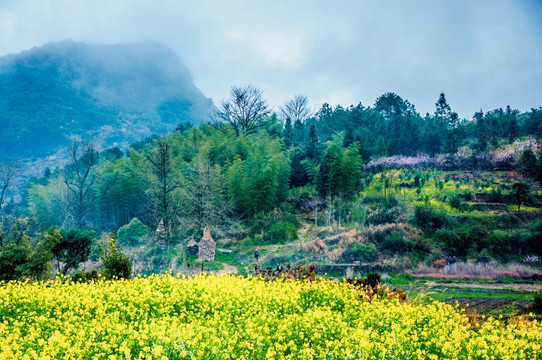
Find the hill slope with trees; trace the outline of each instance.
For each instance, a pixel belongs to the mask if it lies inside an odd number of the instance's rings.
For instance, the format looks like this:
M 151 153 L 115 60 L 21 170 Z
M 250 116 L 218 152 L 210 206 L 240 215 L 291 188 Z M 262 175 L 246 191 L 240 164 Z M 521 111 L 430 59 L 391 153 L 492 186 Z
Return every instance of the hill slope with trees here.
M 86 138 L 93 137 L 100 147 L 125 146 L 153 134 L 172 131 L 181 121 L 196 124 L 207 119 L 213 108 L 212 101 L 204 96 L 194 85 L 190 74 L 173 51 L 162 45 L 154 43 L 145 43 L 106 45 L 96 45 L 70 41 L 61 41 L 0 58 L 0 158 L 9 157 L 15 158 L 42 157 L 52 154 L 60 147 L 69 144 L 68 138 L 74 135 Z

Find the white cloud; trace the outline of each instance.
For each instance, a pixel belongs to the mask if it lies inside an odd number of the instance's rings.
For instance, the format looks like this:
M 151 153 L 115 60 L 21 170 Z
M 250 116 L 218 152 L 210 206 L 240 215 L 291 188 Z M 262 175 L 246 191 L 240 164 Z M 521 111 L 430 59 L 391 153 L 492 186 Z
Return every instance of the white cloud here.
M 481 107 L 485 110 L 510 105 L 524 110 L 542 105 L 542 7 L 537 1 L 509 1 L 474 2 L 466 0 L 442 2 L 413 1 L 361 2 L 352 0 L 336 2 L 322 0 L 308 1 L 251 1 L 247 0 L 182 2 L 171 0 L 158 1 L 144 0 L 9 0 L 0 2 L 0 55 L 21 51 L 44 43 L 68 38 L 90 42 L 115 43 L 153 40 L 164 43 L 175 50 L 191 71 L 197 86 L 216 101 L 227 96 L 231 85 L 251 83 L 264 89 L 271 102 L 278 106 L 295 93 L 306 93 L 316 108 L 324 102 L 346 106 L 360 102 L 369 106 L 383 92 L 394 91 L 414 103 L 420 112 L 432 112 L 439 93 L 444 90 L 454 110 L 467 118 Z

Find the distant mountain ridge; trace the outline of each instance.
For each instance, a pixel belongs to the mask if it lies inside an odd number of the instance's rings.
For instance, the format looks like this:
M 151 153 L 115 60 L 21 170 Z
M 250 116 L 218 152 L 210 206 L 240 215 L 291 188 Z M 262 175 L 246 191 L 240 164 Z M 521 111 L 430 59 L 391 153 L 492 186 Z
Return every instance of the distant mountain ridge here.
M 0 58 L 0 158 L 9 156 L 13 158 L 42 157 L 54 153 L 58 148 L 66 145 L 70 136 L 93 137 L 100 146 L 125 146 L 152 134 L 170 131 L 182 122 L 198 123 L 207 120 L 213 109 L 212 100 L 207 98 L 195 87 L 190 73 L 172 50 L 163 45 L 155 43 L 142 43 L 107 45 L 87 44 L 71 40 L 48 44 L 13 55 L 8 55 Z

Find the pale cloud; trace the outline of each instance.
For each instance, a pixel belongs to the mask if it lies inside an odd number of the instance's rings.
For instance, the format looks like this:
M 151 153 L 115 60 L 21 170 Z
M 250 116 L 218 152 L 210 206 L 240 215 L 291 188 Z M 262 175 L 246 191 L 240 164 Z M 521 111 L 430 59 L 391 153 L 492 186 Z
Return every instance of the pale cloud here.
M 326 102 L 346 106 L 360 102 L 370 106 L 378 96 L 391 90 L 414 103 L 420 112 L 432 112 L 439 93 L 444 91 L 452 108 L 467 118 L 480 108 L 485 110 L 510 105 L 525 111 L 542 105 L 542 7 L 538 1 L 505 1 L 475 2 L 467 0 L 434 2 L 418 0 L 408 1 L 294 1 L 204 0 L 200 1 L 102 0 L 8 0 L 0 2 L 0 55 L 17 52 L 49 42 L 70 39 L 99 43 L 154 41 L 163 43 L 175 50 L 192 73 L 196 84 L 206 95 L 217 101 L 228 96 L 230 86 L 250 83 L 262 88 L 275 107 L 297 93 L 305 93 L 315 108 Z

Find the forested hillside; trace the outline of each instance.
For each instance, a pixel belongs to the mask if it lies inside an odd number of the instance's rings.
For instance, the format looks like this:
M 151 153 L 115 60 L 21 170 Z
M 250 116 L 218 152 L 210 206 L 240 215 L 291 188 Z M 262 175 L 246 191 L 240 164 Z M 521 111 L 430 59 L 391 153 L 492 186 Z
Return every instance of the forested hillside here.
M 233 87 L 230 96 L 222 102 L 214 120 L 196 127 L 184 122 L 168 135 L 151 137 L 134 144 L 126 153 L 115 147 L 98 153 L 92 142 L 74 141 L 66 151 L 69 161 L 67 167 L 46 171 L 43 177 L 31 179 L 23 190 L 23 201 L 17 205 L 3 198 L 4 228 L 4 245 L 22 226 L 27 240 L 34 244 L 54 244 L 53 238 L 67 246 L 86 239 L 85 253 L 70 266 L 77 269 L 77 263 L 98 256 L 97 243 L 101 233 L 118 232 L 118 242 L 126 251 L 132 251 L 134 261 L 146 263 L 138 271 L 162 271 L 172 267 L 180 269 L 194 261 L 185 250 L 189 240 L 198 240 L 206 226 L 225 251 L 219 258 L 241 270 L 251 263 L 251 249 L 262 246 L 263 262 L 271 266 L 287 263 L 377 263 L 397 270 L 434 262 L 442 257 L 462 259 L 489 259 L 505 263 L 542 255 L 541 193 L 542 155 L 540 148 L 542 108 L 521 113 L 508 107 L 475 114 L 472 120 L 460 120 L 448 105 L 444 93 L 437 97 L 435 112 L 422 117 L 409 102 L 392 93 L 381 95 L 372 106 L 331 107 L 326 104 L 313 113 L 305 96 L 298 95 L 273 112 L 259 88 Z M 56 249 L 56 259 L 66 264 L 65 253 Z M 153 234 L 159 225 L 163 236 Z M 77 231 L 70 236 L 66 229 Z M 53 228 L 63 228 L 59 234 Z
M 190 73 L 171 50 L 164 46 L 153 43 L 106 45 L 94 45 L 70 41 L 49 44 L 20 53 L 0 58 L 0 158 L 41 158 L 55 153 L 59 147 L 67 146 L 70 136 L 93 137 L 100 148 L 115 145 L 121 147 L 155 133 L 164 133 L 173 130 L 181 120 L 196 124 L 207 119 L 213 108 L 212 101 L 204 97 L 194 85 Z

